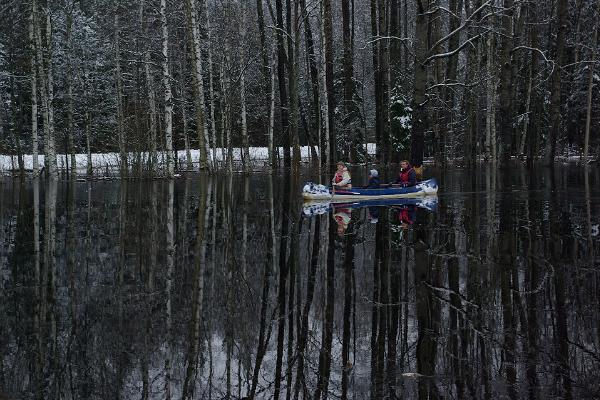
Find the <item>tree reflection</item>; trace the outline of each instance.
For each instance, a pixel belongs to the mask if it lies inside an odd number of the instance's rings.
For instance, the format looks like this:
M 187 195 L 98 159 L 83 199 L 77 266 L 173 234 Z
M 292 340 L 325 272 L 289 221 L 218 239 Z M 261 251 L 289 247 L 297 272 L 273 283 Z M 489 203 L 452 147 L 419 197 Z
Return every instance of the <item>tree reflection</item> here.
M 3 240 L 0 299 L 1 355 L 0 393 L 10 398 L 67 399 L 251 398 L 255 399 L 394 398 L 598 398 L 600 343 L 598 336 L 598 239 L 595 222 L 599 217 L 598 173 L 565 170 L 561 172 L 486 169 L 472 174 L 449 170 L 440 177 L 444 190 L 435 213 L 425 207 L 325 205 L 323 215 L 301 215 L 297 181 L 278 176 L 194 176 L 178 180 L 64 181 L 38 179 L 8 182 L 1 193 L 0 211 Z

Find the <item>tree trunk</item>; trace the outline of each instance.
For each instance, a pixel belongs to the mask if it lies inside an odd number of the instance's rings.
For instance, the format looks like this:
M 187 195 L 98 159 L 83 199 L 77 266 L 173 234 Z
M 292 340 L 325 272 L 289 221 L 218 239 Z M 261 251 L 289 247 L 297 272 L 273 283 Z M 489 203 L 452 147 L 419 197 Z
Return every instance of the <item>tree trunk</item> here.
M 568 5 L 568 0 L 557 0 L 557 25 L 556 48 L 555 64 L 551 79 L 551 104 L 550 108 L 551 122 L 550 133 L 546 143 L 545 152 L 545 164 L 550 165 L 554 162 L 558 138 L 560 132 L 561 118 L 561 90 L 562 86 L 561 76 L 564 63 L 564 58 L 565 38 L 567 29 Z
M 144 70 L 147 90 L 149 111 L 149 147 L 148 145 L 149 153 L 148 159 L 150 171 L 154 171 L 157 166 L 157 114 L 156 99 L 154 85 L 154 78 L 150 68 L 151 64 L 150 41 L 147 46 L 144 52 Z M 143 25 L 144 0 L 142 0 L 140 7 L 140 24 Z M 148 33 L 148 29 L 144 26 L 144 31 L 147 36 Z
M 213 71 L 212 52 L 211 39 L 210 16 L 208 10 L 208 6 L 206 1 L 203 1 L 203 5 L 205 13 L 206 25 L 206 32 L 208 71 L 209 83 L 210 127 L 211 127 L 210 138 L 212 149 L 212 165 L 216 170 L 216 150 L 217 142 L 216 137 L 217 133 L 216 130 L 215 107 L 215 99 L 214 86 Z
M 73 83 L 73 59 L 72 61 L 73 54 L 72 35 L 73 9 L 74 3 L 70 2 L 66 17 L 66 53 L 67 73 L 66 77 L 67 93 L 67 151 L 66 157 L 70 156 L 71 163 L 70 161 L 71 175 L 76 174 L 76 160 L 74 146 L 74 124 Z
M 592 53 L 591 64 L 587 67 L 589 68 L 588 75 L 587 100 L 587 105 L 586 120 L 584 142 L 583 157 L 582 164 L 587 165 L 588 161 L 591 120 L 593 91 L 594 71 L 595 63 L 597 54 L 598 38 L 598 33 L 600 22 L 600 0 L 597 0 L 596 22 L 594 27 L 594 31 L 592 43 Z
M 49 175 L 55 176 L 57 173 L 57 166 L 55 142 L 54 109 L 53 103 L 54 99 L 53 63 L 53 55 L 52 48 L 53 44 L 52 35 L 52 26 L 51 15 L 49 7 L 46 7 L 46 61 L 47 77 L 46 81 L 47 85 L 47 92 L 48 134 L 46 140 L 45 165 Z
M 374 84 L 375 106 L 375 131 L 377 151 L 377 158 L 379 162 L 382 162 L 381 153 L 383 146 L 382 119 L 381 121 L 382 100 L 381 93 L 380 74 L 379 72 L 380 68 L 379 45 L 378 40 L 379 28 L 377 22 L 377 6 L 378 0 L 370 0 L 370 15 L 371 31 L 373 72 Z
M 271 110 L 270 106 L 271 92 L 270 79 L 272 71 L 269 70 L 270 65 L 265 32 L 265 28 L 263 4 L 262 0 L 256 0 L 257 19 L 260 41 L 262 66 L 261 70 L 263 75 L 263 91 L 266 99 L 265 108 L 266 106 L 267 124 L 269 124 L 271 117 Z M 270 168 L 272 168 L 275 160 L 271 147 L 269 147 L 269 160 Z M 308 24 L 308 21 L 304 22 Z
M 31 53 L 31 114 L 32 136 L 33 173 L 34 177 L 39 176 L 39 158 L 38 154 L 39 150 L 38 137 L 38 113 L 37 90 L 37 69 L 36 56 L 37 52 L 35 36 L 35 30 L 37 7 L 36 0 L 32 0 L 31 13 L 29 20 L 29 37 Z
M 268 129 L 268 136 L 269 170 L 272 174 L 275 163 L 274 133 L 275 103 L 275 99 L 276 95 L 275 90 L 275 67 L 274 62 L 271 66 L 270 91 L 270 101 Z
M 428 21 L 426 13 L 429 11 L 429 0 L 417 0 L 415 42 L 414 78 L 413 101 L 412 107 L 413 111 L 412 119 L 413 123 L 413 131 L 411 137 L 411 153 L 410 160 L 413 167 L 421 168 L 424 154 L 424 137 L 427 126 L 426 93 L 427 73 L 427 68 L 425 62 L 427 50 Z
M 182 113 L 182 127 L 184 143 L 186 158 L 186 170 L 193 170 L 193 165 L 190 147 L 190 142 L 188 132 L 187 102 L 187 97 L 186 95 L 187 91 L 187 87 L 185 81 L 185 73 L 186 67 L 185 63 L 186 53 L 185 49 L 186 47 L 184 43 L 183 56 L 180 57 L 180 94 L 181 98 L 180 100 L 181 104 L 180 105 Z
M 241 129 L 242 139 L 243 155 L 244 171 L 249 174 L 250 168 L 250 162 L 249 143 L 247 123 L 246 106 L 245 81 L 246 61 L 246 48 L 247 44 L 246 35 L 246 8 L 245 3 L 243 0 L 240 4 L 240 43 L 241 45 L 239 50 L 240 60 L 240 66 L 241 70 L 240 75 L 240 92 L 241 114 Z
M 512 25 L 514 0 L 504 0 L 504 9 L 501 19 L 502 32 L 503 34 L 500 46 L 500 64 L 499 111 L 500 147 L 499 149 L 501 161 L 504 164 L 509 161 L 512 151 L 513 146 L 512 141 L 513 137 L 512 114 L 512 99 L 513 81 L 511 60 L 511 56 L 513 44 L 513 30 Z
M 348 140 L 344 145 L 344 154 L 348 151 L 355 154 L 356 150 L 355 141 L 359 138 L 356 138 L 353 131 L 354 119 L 356 116 L 356 108 L 353 101 L 354 88 L 353 75 L 353 47 L 351 31 L 351 13 L 349 0 L 342 0 L 342 20 L 343 42 L 343 82 L 344 104 L 344 126 Z M 351 161 L 354 158 L 350 157 Z
M 380 151 L 381 156 L 380 160 L 384 166 L 391 162 L 391 149 L 390 136 L 389 115 L 390 93 L 389 49 L 388 28 L 387 6 L 386 1 L 380 0 L 378 13 L 379 21 L 379 35 L 387 38 L 378 41 L 379 49 L 379 55 L 380 59 L 379 64 L 380 84 L 381 90 L 380 94 L 381 98 L 381 120 L 382 148 L 378 152 Z
M 173 146 L 173 128 L 172 123 L 173 103 L 169 69 L 169 62 L 168 49 L 169 43 L 168 32 L 168 28 L 166 16 L 166 0 L 161 0 L 160 5 L 160 12 L 162 31 L 162 65 L 165 107 L 165 112 L 164 116 L 165 122 L 165 137 L 167 164 L 167 177 L 173 177 L 174 173 Z
M 495 109 L 496 87 L 495 54 L 495 40 L 493 30 L 489 34 L 487 44 L 487 56 L 486 60 L 487 64 L 486 104 L 486 129 L 485 152 L 487 160 L 495 164 L 497 160 L 496 143 L 496 130 Z
M 337 157 L 337 148 L 336 133 L 334 124 L 335 104 L 334 81 L 334 73 L 333 69 L 334 65 L 333 36 L 333 28 L 331 0 L 322 0 L 323 12 L 323 33 L 325 65 L 325 91 L 327 95 L 328 125 L 328 132 L 329 153 L 327 162 L 332 173 L 333 171 L 333 164 Z
M 453 126 L 454 114 L 456 108 L 455 89 L 453 85 L 457 83 L 458 53 L 448 56 L 446 67 L 445 78 L 445 90 L 444 97 L 447 109 L 444 126 L 448 127 Z M 463 7 L 463 0 L 449 0 L 449 8 L 451 12 L 448 17 L 449 33 L 455 30 L 461 25 L 461 11 Z M 460 35 L 454 35 L 449 39 L 447 51 L 452 52 L 456 50 L 459 46 L 460 40 Z M 446 160 L 445 154 L 442 154 L 442 161 Z M 456 127 L 451 130 L 457 132 Z M 467 69 L 471 65 L 467 63 Z M 469 53 L 473 50 L 469 48 Z M 468 2 L 470 0 L 464 0 Z
M 119 10 L 118 5 L 115 10 L 114 19 L 114 27 L 115 31 L 114 35 L 115 57 L 116 73 L 115 71 L 117 106 L 118 143 L 120 158 L 120 166 L 121 174 L 124 175 L 128 173 L 128 155 L 125 148 L 126 141 L 125 136 L 123 101 L 123 89 L 121 65 L 120 43 Z
M 335 161 L 331 159 L 331 147 L 335 145 L 331 140 L 330 130 L 333 128 L 330 124 L 333 118 L 330 114 L 329 99 L 329 93 L 327 89 L 328 81 L 326 68 L 327 60 L 327 49 L 328 45 L 325 39 L 325 15 L 325 1 L 321 1 L 321 19 L 322 19 L 320 27 L 321 32 L 321 63 L 322 95 L 322 103 L 321 101 L 322 111 L 323 129 L 319 137 L 319 145 L 321 157 L 321 162 L 319 174 L 320 178 L 323 170 L 329 171 Z
M 289 122 L 288 111 L 288 96 L 285 77 L 285 67 L 287 63 L 284 40 L 285 31 L 283 21 L 283 7 L 282 0 L 275 0 L 276 10 L 276 30 L 277 52 L 277 65 L 279 92 L 281 121 L 281 127 L 283 138 L 282 142 L 284 157 L 284 164 L 287 169 L 291 163 L 290 144 Z
M 204 170 L 208 169 L 206 139 L 206 124 L 204 112 L 204 103 L 205 105 L 202 69 L 201 56 L 200 35 L 198 25 L 198 18 L 196 8 L 196 2 L 193 0 L 186 0 L 185 8 L 186 10 L 188 35 L 192 51 L 193 69 L 193 82 L 195 98 L 196 126 L 199 150 L 199 169 Z
M 540 124 L 538 119 L 541 119 L 542 111 L 542 98 L 538 93 L 536 89 L 532 88 L 531 95 L 531 112 L 528 118 L 527 139 L 527 163 L 528 167 L 532 167 L 535 161 L 538 156 Z M 539 18 L 537 14 L 538 10 L 537 6 L 535 2 L 530 2 L 528 6 L 529 22 L 530 26 L 529 41 L 530 48 L 536 49 L 538 45 L 538 33 L 536 28 Z M 536 79 L 538 70 L 539 54 L 536 50 L 531 51 L 530 69 L 529 73 L 532 81 Z

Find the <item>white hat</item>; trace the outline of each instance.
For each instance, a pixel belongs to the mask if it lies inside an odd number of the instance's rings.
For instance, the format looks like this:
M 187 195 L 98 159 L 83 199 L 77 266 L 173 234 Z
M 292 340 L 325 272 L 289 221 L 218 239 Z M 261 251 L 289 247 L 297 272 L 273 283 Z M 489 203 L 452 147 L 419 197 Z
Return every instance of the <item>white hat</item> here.
M 378 177 L 378 171 L 375 169 L 371 169 L 369 173 L 372 177 Z

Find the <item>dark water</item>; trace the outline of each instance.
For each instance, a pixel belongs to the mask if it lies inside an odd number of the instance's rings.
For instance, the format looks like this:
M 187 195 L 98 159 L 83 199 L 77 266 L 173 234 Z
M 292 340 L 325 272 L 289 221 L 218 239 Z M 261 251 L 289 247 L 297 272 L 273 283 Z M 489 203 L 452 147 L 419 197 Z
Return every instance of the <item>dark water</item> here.
M 338 207 L 324 214 L 303 212 L 299 190 L 309 174 L 296 181 L 280 176 L 189 177 L 170 181 L 135 180 L 82 182 L 5 180 L 1 182 L 0 211 L 2 242 L 0 257 L 0 398 L 91 399 L 238 398 L 339 398 L 473 398 L 590 399 L 600 397 L 600 266 L 599 259 L 600 176 L 595 168 L 586 174 L 576 166 L 547 170 L 495 169 L 427 171 L 438 179 L 441 189 L 434 208 L 409 205 L 364 208 Z M 354 182 L 361 181 L 360 171 L 354 171 Z

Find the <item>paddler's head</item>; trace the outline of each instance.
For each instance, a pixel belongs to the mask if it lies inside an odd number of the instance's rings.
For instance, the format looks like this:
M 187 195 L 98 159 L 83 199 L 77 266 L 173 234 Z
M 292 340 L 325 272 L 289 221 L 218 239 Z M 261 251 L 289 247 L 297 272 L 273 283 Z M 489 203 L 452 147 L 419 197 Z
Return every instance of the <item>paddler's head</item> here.
M 406 160 L 402 160 L 400 163 L 400 169 L 404 171 L 410 168 L 410 163 Z
M 336 163 L 337 167 L 337 171 L 339 172 L 342 172 L 346 167 L 344 162 L 340 161 Z

